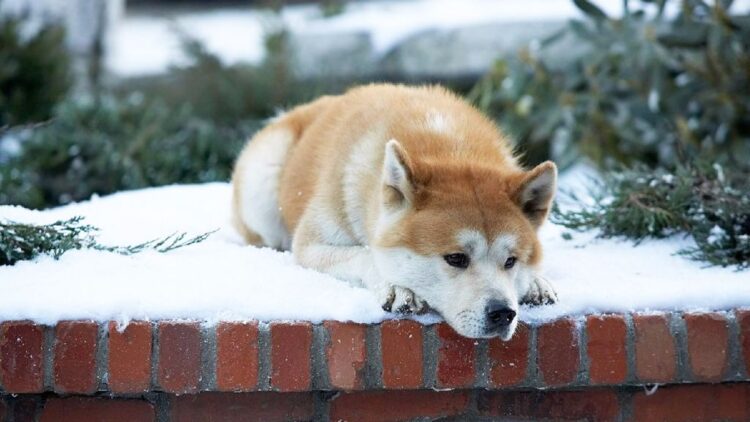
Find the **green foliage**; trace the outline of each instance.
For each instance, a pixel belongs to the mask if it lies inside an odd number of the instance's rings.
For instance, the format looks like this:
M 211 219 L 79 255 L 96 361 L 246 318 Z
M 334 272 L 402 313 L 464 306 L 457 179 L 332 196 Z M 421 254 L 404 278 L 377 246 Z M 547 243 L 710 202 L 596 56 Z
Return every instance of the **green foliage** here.
M 285 31 L 281 30 L 267 34 L 266 39 L 267 56 L 263 63 L 256 65 L 244 64 L 224 65 L 218 57 L 207 51 L 201 43 L 186 37 L 183 38 L 183 49 L 191 62 L 189 66 L 171 68 L 167 76 L 132 82 L 117 89 L 122 93 L 135 91 L 143 92 L 146 97 L 162 101 L 171 106 L 178 106 L 189 104 L 194 115 L 218 123 L 230 123 L 251 118 L 262 118 L 273 116 L 279 110 L 308 99 L 314 95 L 310 86 L 298 83 L 289 73 L 287 45 L 289 36 Z
M 197 183 L 229 179 L 233 163 L 244 141 L 261 123 L 256 120 L 247 120 L 223 125 L 195 117 L 189 105 L 170 107 L 159 101 L 145 101 L 141 95 L 132 95 L 124 99 L 106 95 L 89 101 L 67 101 L 59 106 L 52 121 L 27 133 L 22 139 L 20 153 L 11 157 L 0 169 L 0 204 L 14 204 L 37 208 L 87 199 L 94 193 L 105 194 L 121 190 L 178 183 Z
M 565 30 L 541 42 L 538 49 L 525 49 L 516 59 L 499 61 L 491 72 L 478 83 L 470 95 L 478 105 L 492 114 L 519 142 L 520 149 L 532 163 L 551 158 L 566 166 L 583 153 L 602 165 L 643 163 L 671 167 L 699 156 L 714 159 L 728 165 L 746 161 L 750 153 L 750 16 L 734 16 L 721 0 L 710 6 L 699 0 L 683 0 L 680 14 L 670 21 L 663 17 L 664 1 L 625 2 L 629 11 L 621 18 L 609 17 L 588 0 L 575 0 L 576 5 L 588 15 L 587 20 L 573 20 Z M 550 48 L 565 40 L 581 51 L 577 56 L 572 51 L 555 64 L 544 58 Z
M 266 38 L 268 55 L 261 65 L 224 65 L 197 42 L 185 38 L 184 46 L 193 63 L 188 67 L 172 69 L 166 77 L 136 81 L 120 87 L 110 94 L 102 93 L 85 100 L 67 100 L 58 106 L 49 122 L 17 132 L 13 137 L 0 140 L 0 204 L 15 204 L 33 208 L 41 208 L 87 199 L 93 194 L 106 194 L 121 190 L 178 183 L 194 183 L 229 180 L 235 158 L 248 137 L 279 110 L 313 97 L 326 88 L 322 85 L 298 83 L 289 73 L 286 31 L 271 32 Z M 12 138 L 19 139 L 20 151 L 2 161 L 3 142 L 13 143 Z
M 210 236 L 211 232 L 188 238 L 185 233 L 177 234 L 131 246 L 109 246 L 98 243 L 95 237 L 96 228 L 82 223 L 83 217 L 75 217 L 68 220 L 64 220 L 44 225 L 25 224 L 12 222 L 0 222 L 0 266 L 7 265 L 12 265 L 19 261 L 32 259 L 44 253 L 57 259 L 67 251 L 87 248 L 127 255 L 138 253 L 147 250 L 153 250 L 163 253 L 201 242 Z
M 341 14 L 345 11 L 346 7 L 346 0 L 321 0 L 319 6 L 324 17 L 331 17 L 336 16 Z
M 48 254 L 57 259 L 67 251 L 84 247 L 85 238 L 96 229 L 91 226 L 81 224 L 82 218 L 78 217 L 69 220 L 61 221 L 46 225 L 34 225 L 9 222 L 0 222 L 0 265 L 11 265 L 22 260 L 30 260 L 41 254 Z
M 186 232 L 178 233 L 174 233 L 162 238 L 150 240 L 136 245 L 120 246 L 107 246 L 96 243 L 92 246 L 93 249 L 117 253 L 123 255 L 130 255 L 147 250 L 153 250 L 162 253 L 166 253 L 184 247 L 196 244 L 206 240 L 209 236 L 218 230 L 208 232 L 192 237 L 188 237 Z
M 726 172 L 717 164 L 713 166 L 680 166 L 675 173 L 642 167 L 622 172 L 611 173 L 595 193 L 596 205 L 575 211 L 562 212 L 558 208 L 553 212 L 552 220 L 571 229 L 580 230 L 598 229 L 601 237 L 625 236 L 639 241 L 646 238 L 659 238 L 679 233 L 692 234 L 697 246 L 680 252 L 685 255 L 714 265 L 735 266 L 739 269 L 750 267 L 750 195 L 750 172 Z
M 56 103 L 65 97 L 71 85 L 71 77 L 69 69 L 70 61 L 64 41 L 64 31 L 61 27 L 53 25 L 45 26 L 31 36 L 25 36 L 21 19 L 10 17 L 0 17 L 0 127 L 44 120 L 49 118 Z

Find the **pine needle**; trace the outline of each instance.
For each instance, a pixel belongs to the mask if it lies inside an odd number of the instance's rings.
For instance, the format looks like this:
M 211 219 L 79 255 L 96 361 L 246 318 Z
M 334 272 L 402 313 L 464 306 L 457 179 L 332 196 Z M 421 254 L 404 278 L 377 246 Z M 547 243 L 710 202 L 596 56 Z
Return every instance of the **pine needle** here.
M 116 246 L 104 245 L 97 242 L 95 234 L 98 230 L 95 226 L 83 224 L 83 217 L 78 216 L 73 218 L 44 225 L 27 224 L 8 221 L 0 222 L 0 265 L 12 265 L 19 261 L 33 259 L 40 255 L 49 255 L 57 259 L 69 250 L 92 249 L 126 255 L 136 254 L 148 250 L 154 250 L 161 253 L 166 253 L 181 248 L 199 243 L 205 240 L 217 230 L 191 237 L 186 233 L 174 233 L 168 236 L 151 240 L 136 245 Z
M 721 167 L 704 165 L 677 168 L 674 174 L 663 170 L 654 170 L 643 167 L 609 174 L 594 194 L 595 206 L 585 206 L 573 195 L 569 199 L 582 205 L 579 210 L 563 211 L 558 207 L 553 210 L 552 221 L 578 231 L 597 229 L 600 237 L 623 237 L 632 239 L 637 243 L 648 238 L 662 238 L 679 233 L 690 234 L 697 245 L 677 252 L 682 255 L 711 265 L 734 266 L 739 270 L 750 267 L 750 198 L 747 194 L 750 190 L 750 175 L 736 170 L 731 180 L 725 177 Z

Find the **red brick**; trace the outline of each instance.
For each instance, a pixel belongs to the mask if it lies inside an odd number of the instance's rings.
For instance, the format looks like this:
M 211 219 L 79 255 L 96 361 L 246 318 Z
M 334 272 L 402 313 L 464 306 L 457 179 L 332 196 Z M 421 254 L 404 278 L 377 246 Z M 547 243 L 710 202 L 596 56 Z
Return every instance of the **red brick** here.
M 193 393 L 198 391 L 201 374 L 201 338 L 199 325 L 195 323 L 161 322 L 158 326 L 158 334 L 159 342 L 157 380 L 159 385 L 164 391 L 172 393 Z
M 627 332 L 625 320 L 621 315 L 592 315 L 587 318 L 586 326 L 587 340 L 587 350 L 589 361 L 589 375 L 591 384 L 617 384 L 623 382 L 627 375 L 627 352 L 626 348 Z
M 258 323 L 220 323 L 216 329 L 216 381 L 217 389 L 221 391 L 251 391 L 256 389 L 258 381 Z
M 716 382 L 722 379 L 727 366 L 728 330 L 726 317 L 712 312 L 704 314 L 690 314 L 683 316 L 687 329 L 688 350 L 690 366 L 695 380 L 701 381 Z
M 476 340 L 464 337 L 455 332 L 447 323 L 442 323 L 437 326 L 437 333 L 439 341 L 437 372 L 437 383 L 439 388 L 458 388 L 471 386 L 474 382 L 475 376 L 475 367 L 474 363 L 475 359 L 475 348 Z
M 146 401 L 138 400 L 129 400 L 105 398 L 77 397 L 69 398 L 51 398 L 47 400 L 40 417 L 40 422 L 79 422 L 83 421 L 92 422 L 147 422 L 155 420 L 154 406 Z
M 313 420 L 314 412 L 314 402 L 313 393 L 287 393 L 265 392 L 239 393 L 212 393 L 176 396 L 171 399 L 171 422 L 187 422 L 198 421 L 205 422 L 260 421 L 264 422 Z
M 326 355 L 329 379 L 332 387 L 342 390 L 350 390 L 361 389 L 364 384 L 364 373 L 366 361 L 366 326 L 361 324 L 343 323 L 328 321 L 323 324 L 329 333 L 330 341 L 326 349 Z
M 423 381 L 423 337 L 421 324 L 411 320 L 389 320 L 381 323 L 381 348 L 383 372 L 382 376 L 383 386 L 389 389 L 400 389 L 421 388 Z
M 567 319 L 562 319 L 540 326 L 537 332 L 537 361 L 544 383 L 549 386 L 558 386 L 568 384 L 574 381 L 579 369 L 579 344 L 574 321 Z
M 152 335 L 150 322 L 135 321 L 130 323 L 122 330 L 118 329 L 116 322 L 110 322 L 108 329 L 109 348 L 108 375 L 108 383 L 110 391 L 117 393 L 136 393 L 149 391 L 151 376 Z
M 742 352 L 742 355 L 745 366 L 746 373 L 750 373 L 750 310 L 738 310 L 735 314 L 736 319 L 739 326 L 740 333 L 739 334 Z
M 616 390 L 606 389 L 588 389 L 579 391 L 496 391 L 480 393 L 479 404 L 479 410 L 482 415 L 497 417 L 512 420 L 520 419 L 525 420 L 575 421 L 617 421 L 621 412 Z
M 330 411 L 330 421 L 337 421 L 378 422 L 418 420 L 427 419 L 432 420 L 452 416 L 460 415 L 466 412 L 469 402 L 469 394 L 464 391 L 455 391 L 439 392 L 428 390 L 418 390 L 414 391 L 372 391 L 341 394 L 332 401 Z
M 89 394 L 97 390 L 96 369 L 96 359 L 98 328 L 97 323 L 86 321 L 65 321 L 57 324 L 55 329 L 54 360 L 53 368 L 55 391 L 62 393 L 72 393 Z
M 750 420 L 750 385 L 742 383 L 732 384 L 703 384 L 670 386 L 660 387 L 651 396 L 640 391 L 633 396 L 633 414 L 631 420 L 636 421 L 682 422 L 699 421 L 745 421 Z
M 490 371 L 490 384 L 495 387 L 513 386 L 521 383 L 526 379 L 527 375 L 529 355 L 529 346 L 530 328 L 525 324 L 519 323 L 516 332 L 510 340 L 506 341 L 495 338 L 489 341 L 489 346 L 488 351 Z
M 32 393 L 41 392 L 43 388 L 43 328 L 30 322 L 7 322 L 0 324 L 0 385 L 9 393 Z
M 312 324 L 305 322 L 299 323 L 273 323 L 270 328 L 272 349 L 271 358 L 272 369 L 271 374 L 271 386 L 280 391 L 305 391 L 311 388 L 311 360 Z
M 676 351 L 674 339 L 670 331 L 667 317 L 663 315 L 636 315 L 633 317 L 635 333 L 636 374 L 639 380 L 645 382 L 668 382 L 674 380 L 676 372 Z

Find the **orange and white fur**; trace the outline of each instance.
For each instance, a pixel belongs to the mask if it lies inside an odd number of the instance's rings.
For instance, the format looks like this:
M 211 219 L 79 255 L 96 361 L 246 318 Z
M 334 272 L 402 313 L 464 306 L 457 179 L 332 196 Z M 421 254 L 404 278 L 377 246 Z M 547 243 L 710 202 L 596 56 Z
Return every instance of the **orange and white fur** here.
M 370 289 L 388 312 L 421 313 L 429 307 L 440 313 L 460 335 L 477 338 L 498 336 L 509 340 L 517 326 L 519 302 L 533 304 L 553 303 L 557 296 L 549 283 L 539 276 L 538 268 L 542 254 L 536 231 L 547 217 L 556 186 L 557 169 L 552 162 L 545 162 L 527 172 L 519 166 L 505 137 L 489 119 L 464 101 L 440 87 L 414 87 L 381 84 L 355 88 L 340 96 L 327 96 L 295 108 L 271 122 L 248 142 L 238 159 L 233 176 L 233 223 L 249 244 L 291 251 L 299 264 Z

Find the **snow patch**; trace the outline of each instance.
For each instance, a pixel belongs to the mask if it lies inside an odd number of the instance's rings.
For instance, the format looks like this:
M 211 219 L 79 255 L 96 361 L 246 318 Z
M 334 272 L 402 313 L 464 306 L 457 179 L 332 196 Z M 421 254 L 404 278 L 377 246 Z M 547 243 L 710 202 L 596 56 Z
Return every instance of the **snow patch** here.
M 109 69 L 121 76 L 138 76 L 163 72 L 171 65 L 186 65 L 186 58 L 179 47 L 180 32 L 200 41 L 226 64 L 241 62 L 258 63 L 265 57 L 264 37 L 271 29 L 285 27 L 294 37 L 363 33 L 370 37 L 375 57 L 382 57 L 407 38 L 428 30 L 448 30 L 490 23 L 562 21 L 582 15 L 570 0 L 423 0 L 403 1 L 403 0 L 349 2 L 344 13 L 331 17 L 324 17 L 319 6 L 297 5 L 284 7 L 278 17 L 258 8 L 218 8 L 212 11 L 184 13 L 173 16 L 131 16 L 116 23 L 108 36 L 106 64 Z M 597 3 L 608 13 L 617 15 L 622 13 L 622 0 L 604 0 Z
M 290 254 L 244 245 L 229 224 L 230 184 L 211 183 L 200 185 L 180 185 L 125 192 L 45 211 L 34 211 L 15 206 L 0 206 L 0 218 L 23 222 L 46 223 L 79 215 L 85 216 L 87 223 L 101 228 L 100 242 L 113 245 L 133 244 L 179 232 L 197 234 L 220 229 L 204 242 L 164 254 L 150 251 L 131 256 L 88 250 L 68 252 L 57 261 L 46 256 L 0 268 L 0 320 L 28 319 L 48 325 L 66 319 L 116 320 L 121 326 L 132 320 L 195 319 L 207 322 L 255 320 L 306 320 L 310 321 L 335 320 L 374 323 L 393 316 L 383 311 L 372 294 L 365 289 L 354 287 L 326 275 L 295 265 Z M 567 229 L 547 223 L 539 234 L 545 249 L 544 275 L 556 286 L 560 301 L 557 305 L 521 309 L 521 320 L 538 322 L 560 317 L 606 312 L 707 310 L 724 310 L 750 305 L 750 278 L 747 271 L 739 272 L 729 268 L 702 268 L 702 264 L 673 255 L 678 249 L 691 245 L 692 241 L 681 237 L 645 242 L 636 247 L 629 241 L 595 239 L 594 232 L 563 237 Z M 582 175 L 561 175 L 561 186 L 578 184 Z M 426 322 L 436 321 L 436 317 L 427 317 Z
M 712 245 L 716 244 L 722 241 L 726 236 L 726 231 L 717 225 L 714 225 L 709 232 L 709 236 L 707 238 L 707 242 Z

